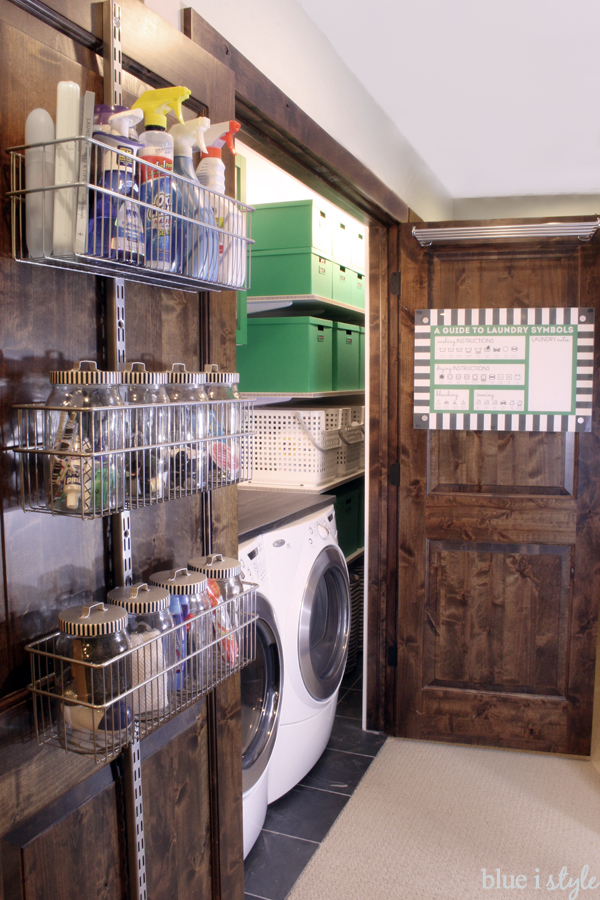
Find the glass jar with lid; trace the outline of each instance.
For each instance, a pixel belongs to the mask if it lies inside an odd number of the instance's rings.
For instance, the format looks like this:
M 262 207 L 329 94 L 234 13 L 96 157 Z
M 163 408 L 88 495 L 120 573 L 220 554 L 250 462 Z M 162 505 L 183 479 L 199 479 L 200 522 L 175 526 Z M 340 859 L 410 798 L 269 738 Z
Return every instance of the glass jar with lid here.
M 122 452 L 124 436 L 123 402 L 118 387 L 122 381 L 120 372 L 98 370 L 96 362 L 84 360 L 77 363 L 72 369 L 50 372 L 52 390 L 46 402 L 45 437 L 46 448 L 54 452 L 45 458 L 44 481 L 48 505 L 53 513 L 78 514 L 91 517 L 118 511 L 124 509 L 124 469 Z
M 172 443 L 170 463 L 170 487 L 172 496 L 177 497 L 199 492 L 207 488 L 207 449 L 206 442 L 208 419 L 207 375 L 203 372 L 187 371 L 184 364 L 178 363 L 173 365 L 168 375 L 169 380 L 166 388 L 171 404 L 179 404 L 171 407 L 171 435 L 170 439 Z
M 243 593 L 246 589 L 241 576 L 242 565 L 239 559 L 224 557 L 219 553 L 207 556 L 197 557 L 189 561 L 188 568 L 205 574 L 207 578 L 208 595 L 214 611 L 213 622 L 215 637 L 220 640 L 220 648 L 223 660 L 232 666 L 239 656 L 239 646 L 235 632 L 240 623 L 241 612 L 238 608 L 234 598 Z
M 169 712 L 169 688 L 171 672 L 169 667 L 175 662 L 174 634 L 171 630 L 174 624 L 170 609 L 170 595 L 164 588 L 143 583 L 137 583 L 132 585 L 113 589 L 107 595 L 109 602 L 127 611 L 130 641 L 134 651 L 131 656 L 132 688 L 143 685 L 132 694 L 133 716 L 147 722 L 159 720 Z
M 169 398 L 165 388 L 168 381 L 168 373 L 147 371 L 144 362 L 133 362 L 126 365 L 122 374 L 123 382 L 123 396 L 128 407 L 126 423 L 125 490 L 126 502 L 133 508 L 145 506 L 168 499 L 168 480 Z
M 203 612 L 211 607 L 207 592 L 207 583 L 206 576 L 199 572 L 191 572 L 185 567 L 177 569 L 155 572 L 150 577 L 150 583 L 166 590 L 169 595 L 169 606 L 175 626 L 182 625 L 175 631 L 174 649 L 176 666 L 174 670 L 174 689 L 182 694 L 199 695 L 199 686 L 207 672 L 202 668 L 204 655 L 200 650 L 210 642 L 207 638 L 207 619 Z
M 216 487 L 239 482 L 241 469 L 241 429 L 242 425 L 241 406 L 239 391 L 239 374 L 234 372 L 223 372 L 214 364 L 207 364 L 205 368 L 208 398 L 211 402 L 208 426 L 208 432 L 211 439 L 208 444 L 210 471 L 209 478 L 211 486 Z
M 127 613 L 123 608 L 99 602 L 63 610 L 59 615 L 60 634 L 56 640 L 56 652 L 60 659 L 55 662 L 55 685 L 63 699 L 59 701 L 57 718 L 59 741 L 65 749 L 88 755 L 116 754 L 132 737 L 132 712 L 127 693 L 132 684 L 130 651 L 131 644 L 127 630 Z

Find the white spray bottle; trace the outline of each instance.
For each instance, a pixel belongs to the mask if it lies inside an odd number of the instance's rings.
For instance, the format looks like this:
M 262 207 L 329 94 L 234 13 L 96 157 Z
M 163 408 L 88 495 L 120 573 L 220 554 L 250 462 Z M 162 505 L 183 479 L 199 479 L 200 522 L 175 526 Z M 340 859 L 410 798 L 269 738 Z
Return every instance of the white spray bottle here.
M 213 282 L 217 280 L 218 244 L 215 231 L 205 227 L 214 223 L 210 206 L 205 200 L 205 193 L 197 179 L 193 164 L 193 151 L 196 147 L 206 153 L 204 134 L 210 126 L 210 118 L 199 117 L 173 126 L 169 132 L 174 141 L 174 174 L 181 178 L 175 184 L 173 210 L 186 219 L 175 218 L 175 235 L 172 271 L 185 276 Z
M 234 202 L 225 196 L 225 168 L 222 158 L 222 148 L 225 143 L 235 156 L 234 136 L 241 128 L 240 123 L 232 120 L 211 126 L 204 135 L 207 149 L 196 171 L 201 184 L 214 193 L 210 200 L 217 227 L 223 230 L 220 234 L 219 247 L 218 282 L 233 288 L 241 288 L 245 285 L 246 271 L 246 245 L 243 239 L 243 215 L 238 211 Z

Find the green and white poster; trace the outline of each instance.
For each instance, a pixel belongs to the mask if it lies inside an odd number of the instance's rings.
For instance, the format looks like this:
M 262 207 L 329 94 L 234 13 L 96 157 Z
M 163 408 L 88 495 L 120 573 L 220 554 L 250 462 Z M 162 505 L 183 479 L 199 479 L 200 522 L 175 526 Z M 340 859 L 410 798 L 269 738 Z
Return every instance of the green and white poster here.
M 474 309 L 416 310 L 415 315 L 414 413 L 414 427 L 422 429 L 526 431 L 591 431 L 593 389 L 594 310 L 585 308 L 547 308 L 501 309 Z

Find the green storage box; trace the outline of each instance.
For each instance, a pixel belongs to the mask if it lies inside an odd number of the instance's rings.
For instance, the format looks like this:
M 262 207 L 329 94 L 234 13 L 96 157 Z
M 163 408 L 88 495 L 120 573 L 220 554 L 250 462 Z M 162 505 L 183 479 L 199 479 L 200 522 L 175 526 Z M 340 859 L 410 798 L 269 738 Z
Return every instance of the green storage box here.
M 299 393 L 332 391 L 332 344 L 333 322 L 312 317 L 279 317 L 275 318 L 248 318 L 248 343 L 237 350 L 237 370 L 240 375 L 240 389 L 245 392 L 282 392 Z
M 336 494 L 335 509 L 336 522 L 338 533 L 338 542 L 346 558 L 364 547 L 364 523 L 360 511 L 364 508 L 360 492 L 364 490 L 363 481 L 358 479 L 335 488 L 332 492 Z
M 365 309 L 366 276 L 351 270 L 346 270 L 349 274 L 350 294 L 349 304 L 357 308 Z
M 322 208 L 312 200 L 262 204 L 257 205 L 252 215 L 252 237 L 255 242 L 252 252 L 263 250 L 291 248 L 310 247 L 319 254 L 331 259 L 332 247 L 332 232 L 331 213 Z
M 359 383 L 358 387 L 362 391 L 365 387 L 365 329 L 363 326 L 359 326 Z
M 332 298 L 332 264 L 329 260 L 314 253 L 309 249 L 282 249 L 258 251 L 252 250 L 252 271 L 251 288 L 248 292 L 248 296 L 311 295 L 317 295 L 328 299 Z
M 339 302 L 342 302 L 348 305 L 352 305 L 355 291 L 356 274 L 347 268 L 336 263 L 332 263 L 332 299 Z
M 351 267 L 357 272 L 364 274 L 366 267 L 366 228 L 356 223 L 352 223 L 351 248 Z
M 360 337 L 360 326 L 351 324 L 335 322 L 333 330 L 333 390 L 359 390 L 359 359 L 360 349 L 359 345 Z

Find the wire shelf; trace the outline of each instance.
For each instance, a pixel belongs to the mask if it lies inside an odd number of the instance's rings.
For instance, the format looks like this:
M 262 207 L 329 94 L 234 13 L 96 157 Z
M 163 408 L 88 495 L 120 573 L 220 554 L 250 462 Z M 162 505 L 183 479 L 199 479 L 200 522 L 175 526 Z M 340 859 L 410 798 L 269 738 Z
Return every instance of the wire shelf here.
M 240 670 L 256 656 L 256 584 L 245 583 L 243 592 L 220 603 L 103 663 L 93 663 L 86 660 L 84 646 L 77 661 L 58 653 L 57 642 L 63 635 L 58 632 L 33 642 L 26 648 L 30 656 L 34 719 L 38 743 L 60 747 L 66 751 L 91 756 L 98 763 L 114 758 L 135 737 L 143 738 L 202 698 L 217 685 Z
M 213 289 L 247 290 L 249 283 L 252 208 L 135 156 L 123 149 L 116 150 L 93 138 L 80 137 L 10 148 L 11 166 L 12 252 L 17 261 L 116 277 L 190 291 Z M 36 153 L 35 171 L 42 185 L 37 188 L 26 187 L 26 154 Z M 54 183 L 53 171 L 60 158 L 72 174 L 67 185 Z M 140 185 L 154 184 L 153 203 L 140 199 Z M 30 162 L 30 173 L 34 173 L 34 161 Z
M 151 404 L 132 404 L 114 407 L 54 407 L 31 404 L 17 406 L 17 431 L 12 449 L 18 454 L 19 491 L 23 510 L 92 519 L 249 481 L 252 476 L 254 441 L 251 416 L 253 401 L 240 399 L 189 403 Z

